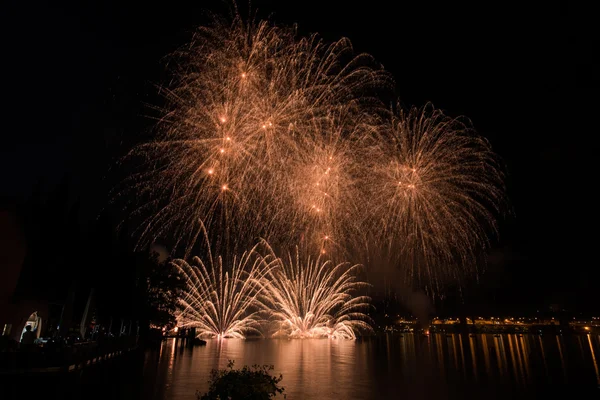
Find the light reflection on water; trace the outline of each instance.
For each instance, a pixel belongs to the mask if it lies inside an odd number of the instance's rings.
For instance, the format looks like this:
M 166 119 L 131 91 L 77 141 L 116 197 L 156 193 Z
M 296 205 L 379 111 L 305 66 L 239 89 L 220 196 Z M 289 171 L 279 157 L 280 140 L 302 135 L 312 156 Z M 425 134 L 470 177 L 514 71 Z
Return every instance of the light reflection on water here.
M 151 351 L 146 354 L 144 380 L 148 399 L 167 400 L 193 399 L 196 391 L 206 392 L 211 369 L 227 367 L 228 360 L 235 360 L 236 367 L 257 364 L 275 365 L 274 373 L 283 375 L 282 385 L 289 399 L 371 399 L 405 397 L 446 399 L 465 398 L 500 398 L 510 394 L 513 398 L 528 391 L 539 394 L 541 390 L 557 387 L 587 390 L 600 396 L 600 374 L 599 369 L 600 335 L 490 335 L 434 334 L 428 337 L 409 334 L 399 335 L 395 334 L 362 341 L 282 339 L 236 340 L 209 340 L 205 347 L 185 348 L 172 338 L 164 342 L 160 351 Z

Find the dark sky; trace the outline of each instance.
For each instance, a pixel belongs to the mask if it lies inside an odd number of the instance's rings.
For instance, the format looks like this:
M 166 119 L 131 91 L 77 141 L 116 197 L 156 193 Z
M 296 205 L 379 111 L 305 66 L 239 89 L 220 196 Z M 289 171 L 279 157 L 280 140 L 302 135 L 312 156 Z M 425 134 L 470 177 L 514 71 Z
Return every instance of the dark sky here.
M 509 194 L 515 215 L 506 218 L 488 266 L 478 285 L 470 284 L 463 294 L 468 300 L 514 310 L 525 304 L 534 307 L 563 302 L 578 309 L 599 303 L 595 292 L 599 276 L 595 258 L 596 218 L 596 182 L 592 160 L 598 127 L 595 123 L 599 74 L 598 56 L 599 38 L 591 10 L 549 1 L 539 6 L 482 2 L 477 5 L 423 2 L 357 1 L 302 1 L 252 1 L 260 17 L 271 15 L 277 23 L 298 23 L 301 32 L 318 32 L 327 40 L 350 37 L 357 52 L 369 52 L 393 74 L 397 83 L 397 94 L 404 105 L 422 105 L 429 100 L 452 116 L 466 115 L 482 135 L 486 136 L 507 164 Z M 10 1 L 1 16 L 3 118 L 0 151 L 0 195 L 25 199 L 40 181 L 48 191 L 66 176 L 71 183 L 73 199 L 81 199 L 82 219 L 94 214 L 102 204 L 108 184 L 103 181 L 112 159 L 152 125 L 145 103 L 156 101 L 155 86 L 166 77 L 161 58 L 189 39 L 191 31 L 206 20 L 203 10 L 227 10 L 223 2 L 88 2 L 63 3 Z

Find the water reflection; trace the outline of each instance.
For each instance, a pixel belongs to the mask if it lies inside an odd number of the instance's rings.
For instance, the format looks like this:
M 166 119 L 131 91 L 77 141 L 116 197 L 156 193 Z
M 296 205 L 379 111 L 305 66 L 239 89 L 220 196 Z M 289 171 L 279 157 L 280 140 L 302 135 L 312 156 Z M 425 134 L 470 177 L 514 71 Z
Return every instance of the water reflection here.
M 591 336 L 590 334 L 587 334 L 588 344 L 589 342 L 590 352 L 592 357 L 592 361 L 594 366 L 595 371 L 598 385 L 600 390 L 600 374 L 599 369 L 598 362 L 596 358 L 594 347 Z
M 363 341 L 282 339 L 240 340 L 209 340 L 206 346 L 192 349 L 183 347 L 172 338 L 164 342 L 161 349 L 145 354 L 144 381 L 148 388 L 146 398 L 172 400 L 193 398 L 195 391 L 207 391 L 211 368 L 226 368 L 228 360 L 235 360 L 236 366 L 259 364 L 275 365 L 275 374 L 283 374 L 282 385 L 286 388 L 287 399 L 375 399 L 400 396 L 422 398 L 503 398 L 508 393 L 524 393 L 559 384 L 577 386 L 578 390 L 593 389 L 600 393 L 600 376 L 598 358 L 600 339 L 597 335 L 566 336 L 558 335 L 489 335 L 433 334 L 429 336 L 392 334 Z

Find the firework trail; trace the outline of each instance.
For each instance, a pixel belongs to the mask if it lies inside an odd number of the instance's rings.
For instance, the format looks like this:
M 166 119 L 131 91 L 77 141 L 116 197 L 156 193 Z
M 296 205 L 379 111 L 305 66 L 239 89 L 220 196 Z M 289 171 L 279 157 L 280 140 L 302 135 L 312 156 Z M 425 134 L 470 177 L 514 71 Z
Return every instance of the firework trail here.
M 306 237 L 305 232 L 327 233 L 355 212 L 355 197 L 345 194 L 353 189 L 352 169 L 341 170 L 352 162 L 353 150 L 342 139 L 369 134 L 369 115 L 361 111 L 378 102 L 367 96 L 369 87 L 384 85 L 389 78 L 382 70 L 373 68 L 371 57 L 364 55 L 353 57 L 350 42 L 343 39 L 328 46 L 315 36 L 298 38 L 294 28 L 275 27 L 264 21 L 245 23 L 237 16 L 231 24 L 217 19 L 211 27 L 200 28 L 191 44 L 174 56 L 176 82 L 172 90 L 165 90 L 168 106 L 155 140 L 136 147 L 127 158 L 136 158 L 141 170 L 124 184 L 143 204 L 134 211 L 145 218 L 137 233 L 141 247 L 167 237 L 174 238 L 170 248 L 182 247 L 188 256 L 202 231 L 200 224 L 221 233 L 214 243 L 229 251 L 247 246 L 261 236 L 284 247 Z M 307 182 L 321 184 L 325 190 L 305 189 Z M 322 178 L 329 167 L 336 180 Z
M 448 117 L 430 105 L 420 109 L 414 108 L 406 112 L 400 111 L 390 122 L 386 133 L 390 138 L 382 147 L 382 162 L 374 172 L 375 178 L 370 190 L 373 195 L 374 235 L 378 234 L 380 246 L 383 253 L 403 267 L 409 281 L 419 284 L 440 284 L 447 279 L 460 279 L 465 272 L 470 272 L 476 264 L 478 252 L 488 244 L 487 232 L 496 230 L 496 216 L 504 200 L 503 169 L 487 141 L 475 133 L 468 122 Z
M 343 259 L 347 256 L 347 249 L 363 247 L 366 240 L 364 226 L 366 222 L 365 206 L 368 202 L 368 196 L 361 187 L 368 174 L 368 164 L 361 160 L 372 158 L 369 153 L 374 147 L 368 146 L 375 136 L 365 133 L 373 127 L 368 123 L 362 124 L 356 117 L 346 121 L 341 117 L 337 116 L 319 124 L 314 123 L 313 130 L 322 134 L 318 137 L 306 136 L 302 140 L 295 157 L 289 159 L 290 174 L 286 179 L 288 187 L 282 193 L 288 202 L 286 218 L 289 226 L 303 229 L 294 235 L 306 251 L 311 252 L 316 250 L 331 257 Z
M 213 260 L 209 250 L 208 265 L 198 257 L 193 257 L 193 265 L 188 264 L 185 260 L 177 259 L 172 262 L 187 282 L 179 301 L 180 309 L 176 315 L 178 327 L 195 327 L 198 337 L 223 338 L 244 338 L 250 334 L 261 334 L 261 324 L 263 320 L 261 313 L 266 307 L 262 297 L 266 283 L 266 276 L 275 265 L 257 253 L 258 245 L 238 258 L 233 256 L 233 262 L 230 268 L 224 267 L 222 257 Z
M 276 331 L 273 335 L 294 338 L 318 338 L 325 337 L 349 339 L 355 339 L 358 333 L 372 331 L 368 316 L 363 312 L 369 309 L 370 298 L 366 296 L 354 296 L 357 292 L 368 287 L 367 283 L 357 280 L 358 265 L 351 266 L 347 263 L 335 264 L 328 260 L 307 258 L 302 261 L 297 248 L 294 258 L 290 252 L 287 261 L 281 261 L 278 267 L 271 270 L 269 274 L 269 296 L 273 321 L 275 321 Z

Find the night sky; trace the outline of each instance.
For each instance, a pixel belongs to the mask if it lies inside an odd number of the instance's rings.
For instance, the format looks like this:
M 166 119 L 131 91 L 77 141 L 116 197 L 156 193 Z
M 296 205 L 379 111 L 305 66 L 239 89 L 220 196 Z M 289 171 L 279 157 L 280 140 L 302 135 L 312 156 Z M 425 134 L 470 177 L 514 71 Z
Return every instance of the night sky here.
M 598 272 L 596 257 L 596 179 L 592 162 L 598 126 L 593 119 L 598 112 L 599 64 L 594 64 L 600 42 L 591 10 L 568 7 L 552 1 L 538 7 L 503 2 L 475 5 L 438 5 L 427 2 L 407 2 L 369 1 L 359 6 L 347 1 L 310 1 L 296 2 L 252 1 L 260 17 L 271 16 L 276 23 L 298 23 L 301 34 L 318 32 L 327 40 L 349 37 L 357 52 L 368 52 L 396 77 L 396 94 L 404 105 L 422 105 L 429 101 L 453 116 L 466 115 L 506 162 L 512 211 L 504 219 L 487 267 L 478 282 L 469 282 L 458 300 L 450 294 L 447 307 L 469 300 L 498 312 L 528 310 L 557 303 L 573 309 L 598 309 Z M 228 10 L 224 2 L 160 2 L 120 2 L 89 5 L 10 1 L 1 14 L 3 119 L 0 149 L 0 196 L 17 201 L 27 199 L 37 186 L 48 192 L 65 180 L 70 183 L 71 201 L 80 203 L 81 226 L 88 227 L 102 209 L 111 183 L 109 167 L 133 143 L 148 135 L 153 123 L 148 105 L 160 102 L 155 84 L 167 84 L 163 57 L 188 41 L 194 28 L 207 20 L 204 10 Z

